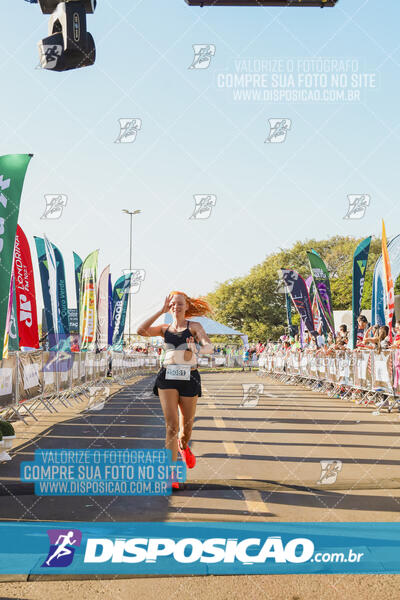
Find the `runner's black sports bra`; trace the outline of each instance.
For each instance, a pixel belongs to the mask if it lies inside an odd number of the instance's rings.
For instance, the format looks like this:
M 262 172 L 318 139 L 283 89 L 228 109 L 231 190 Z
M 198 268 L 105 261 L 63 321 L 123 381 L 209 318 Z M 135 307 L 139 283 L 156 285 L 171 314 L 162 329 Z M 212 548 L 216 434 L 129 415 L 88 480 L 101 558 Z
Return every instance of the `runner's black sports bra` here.
M 186 329 L 181 332 L 175 333 L 169 331 L 169 325 L 164 334 L 165 348 L 167 350 L 171 350 L 176 349 L 180 346 L 183 351 L 187 348 L 181 347 L 183 344 L 186 344 L 189 337 L 193 337 L 193 335 L 190 331 L 189 326 L 189 321 L 187 321 L 187 325 Z

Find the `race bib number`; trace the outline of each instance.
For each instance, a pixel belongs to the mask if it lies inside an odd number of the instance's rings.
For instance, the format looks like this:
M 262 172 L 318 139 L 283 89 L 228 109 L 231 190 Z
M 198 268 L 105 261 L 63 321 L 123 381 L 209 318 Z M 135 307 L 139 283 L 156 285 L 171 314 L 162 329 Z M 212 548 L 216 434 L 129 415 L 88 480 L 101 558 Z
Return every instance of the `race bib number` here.
M 190 365 L 169 365 L 166 367 L 166 371 L 165 380 L 190 380 L 190 373 L 191 369 Z

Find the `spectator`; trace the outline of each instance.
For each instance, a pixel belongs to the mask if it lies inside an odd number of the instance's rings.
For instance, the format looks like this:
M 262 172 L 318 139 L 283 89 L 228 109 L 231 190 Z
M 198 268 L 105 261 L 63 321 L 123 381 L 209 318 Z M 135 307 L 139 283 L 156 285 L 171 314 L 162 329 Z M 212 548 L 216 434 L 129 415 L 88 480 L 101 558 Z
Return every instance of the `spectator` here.
M 378 333 L 372 337 L 365 337 L 365 343 L 370 344 L 374 344 L 374 347 L 376 347 L 378 353 L 381 353 L 381 351 L 390 348 L 389 333 L 389 328 L 386 326 L 381 326 Z
M 393 344 L 393 346 L 400 347 L 400 320 L 396 320 L 394 333 L 395 333 Z
M 363 342 L 364 340 L 365 335 L 370 325 L 369 324 L 367 319 L 364 315 L 360 315 L 357 320 L 358 324 L 357 337 L 357 345 Z

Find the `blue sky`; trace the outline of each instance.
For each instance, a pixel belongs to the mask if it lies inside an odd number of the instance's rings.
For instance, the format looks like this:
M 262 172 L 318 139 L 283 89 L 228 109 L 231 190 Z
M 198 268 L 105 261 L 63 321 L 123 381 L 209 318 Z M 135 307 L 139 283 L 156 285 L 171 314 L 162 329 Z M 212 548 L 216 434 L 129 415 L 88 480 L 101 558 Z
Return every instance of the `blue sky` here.
M 146 270 L 146 278 L 139 293 L 133 296 L 133 321 L 139 320 L 159 306 L 169 289 L 181 289 L 193 295 L 211 292 L 219 282 L 245 274 L 268 254 L 301 239 L 339 234 L 359 236 L 380 233 L 380 219 L 384 217 L 389 238 L 399 232 L 398 173 L 400 139 L 398 113 L 400 50 L 398 38 L 399 0 L 340 0 L 335 8 L 189 8 L 183 0 L 99 0 L 95 15 L 88 15 L 88 28 L 96 40 L 97 56 L 96 66 L 62 74 L 38 69 L 37 41 L 46 35 L 48 18 L 35 6 L 20 0 L 4 0 L 1 4 L 0 75 L 3 89 L 0 100 L 0 153 L 33 152 L 21 205 L 20 222 L 30 241 L 36 272 L 36 286 L 40 305 L 41 294 L 33 236 L 45 233 L 64 253 L 70 306 L 75 307 L 72 250 L 84 257 L 93 249 L 100 248 L 99 270 L 110 263 L 114 282 L 129 265 L 129 218 L 120 211 L 124 208 L 139 208 L 143 213 L 134 218 L 134 267 Z M 369 80 L 358 101 L 294 102 L 233 98 L 233 90 L 217 86 L 226 75 L 237 73 L 242 60 L 268 61 L 272 70 L 280 59 L 287 77 L 288 61 L 293 61 L 298 78 L 298 61 L 318 59 L 358 61 L 356 72 Z M 45 204 L 44 194 L 65 193 L 69 200 L 60 220 L 41 220 Z M 370 205 L 363 220 L 344 220 L 348 194 L 370 194 Z M 143 124 L 133 144 L 116 144 L 120 118 L 140 118 Z M 268 119 L 289 118 L 292 124 L 284 143 L 264 143 L 269 131 Z M 217 199 L 209 219 L 188 219 L 193 211 L 195 194 L 214 194 Z M 215 44 L 215 53 L 207 69 L 189 69 L 193 58 L 193 44 Z

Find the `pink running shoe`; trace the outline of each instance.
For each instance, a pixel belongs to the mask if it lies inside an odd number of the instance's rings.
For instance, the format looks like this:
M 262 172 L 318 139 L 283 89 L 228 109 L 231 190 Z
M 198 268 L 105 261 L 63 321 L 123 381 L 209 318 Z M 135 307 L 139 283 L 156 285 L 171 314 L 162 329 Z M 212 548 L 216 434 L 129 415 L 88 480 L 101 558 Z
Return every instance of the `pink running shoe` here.
M 183 460 L 185 461 L 188 468 L 192 468 L 195 466 L 196 462 L 196 458 L 188 446 L 184 449 L 182 448 L 180 440 L 178 442 L 178 448 Z

